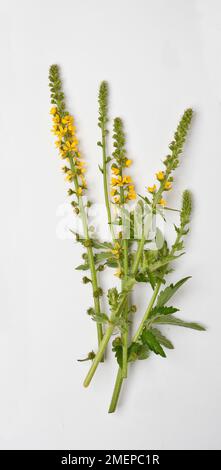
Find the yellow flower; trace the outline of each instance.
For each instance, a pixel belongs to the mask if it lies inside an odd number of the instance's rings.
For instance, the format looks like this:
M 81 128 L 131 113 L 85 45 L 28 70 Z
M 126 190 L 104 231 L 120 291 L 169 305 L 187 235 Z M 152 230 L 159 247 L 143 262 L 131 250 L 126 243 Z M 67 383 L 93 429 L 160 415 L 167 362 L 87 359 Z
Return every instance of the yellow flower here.
M 55 115 L 57 112 L 57 108 L 56 107 L 52 107 L 50 111 L 51 116 L 52 115 Z
M 127 159 L 125 163 L 126 167 L 129 167 L 131 165 L 132 161 L 131 159 Z
M 132 200 L 136 199 L 136 192 L 134 191 L 129 191 L 127 197 L 128 200 Z
M 117 205 L 120 201 L 120 196 L 115 196 L 114 199 L 114 201 Z
M 168 181 L 167 181 L 164 186 L 165 191 L 166 190 L 170 190 L 172 187 L 172 183 Z
M 73 122 L 73 117 L 70 115 L 66 115 L 66 116 L 62 118 L 62 123 L 65 124 L 72 124 Z
M 127 184 L 132 182 L 131 176 L 124 176 L 123 179 L 122 183 L 123 181 L 123 184 Z
M 159 181 L 163 181 L 163 180 L 165 176 L 164 172 L 162 171 L 160 171 L 156 173 L 156 177 L 158 180 Z
M 66 181 L 71 182 L 73 179 L 73 174 L 71 170 L 68 170 L 66 174 L 66 178 L 65 176 Z
M 112 254 L 116 256 L 116 258 L 119 258 L 120 254 L 120 245 L 117 241 L 114 245 L 114 249 L 110 251 L 113 253 Z
M 71 124 L 70 123 L 67 127 L 68 132 L 73 135 L 75 134 L 76 128 L 76 127 Z
M 83 188 L 82 187 L 78 187 L 77 191 L 77 195 L 80 196 L 81 196 L 83 192 Z
M 159 202 L 159 204 L 163 206 L 163 208 L 166 204 L 166 200 L 162 198 L 161 198 Z
M 67 152 L 71 151 L 75 151 L 77 149 L 77 145 L 76 141 L 70 142 L 71 141 L 66 141 L 64 145 L 64 150 L 68 151 Z
M 112 197 L 116 194 L 117 190 L 116 189 L 112 189 L 110 194 L 111 194 Z
M 55 114 L 53 118 L 53 122 L 58 123 L 60 122 L 60 118 L 59 114 Z
M 156 190 L 156 185 L 155 184 L 152 186 L 148 186 L 148 188 L 147 188 L 150 193 L 154 193 Z
M 118 175 L 119 175 L 120 171 L 119 168 L 112 166 L 111 169 L 113 174 Z
M 56 141 L 55 140 L 55 145 L 56 147 L 60 147 L 62 143 L 60 139 Z
M 114 186 L 123 186 L 122 177 L 120 176 L 117 178 L 111 178 L 111 185 Z
M 61 138 L 66 134 L 67 130 L 68 129 L 63 127 L 63 126 L 60 125 L 56 128 L 58 129 L 54 132 L 56 136 L 57 135 L 60 139 Z

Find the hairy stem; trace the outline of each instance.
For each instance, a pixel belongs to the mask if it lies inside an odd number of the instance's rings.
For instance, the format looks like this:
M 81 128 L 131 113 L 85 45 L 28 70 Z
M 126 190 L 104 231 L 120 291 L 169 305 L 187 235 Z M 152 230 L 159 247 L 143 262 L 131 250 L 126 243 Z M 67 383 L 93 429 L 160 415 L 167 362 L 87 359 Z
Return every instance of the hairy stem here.
M 93 248 L 89 245 L 87 248 L 88 261 L 90 269 L 91 275 L 92 287 L 93 291 L 94 307 L 96 315 L 100 315 L 101 311 L 100 304 L 98 289 L 98 285 L 97 276 L 94 260 Z M 88 230 L 88 223 L 82 197 L 78 195 L 79 183 L 76 175 L 74 178 L 74 184 L 78 199 L 80 214 L 82 222 L 83 228 L 84 236 L 86 240 L 90 241 L 90 238 Z M 96 323 L 97 330 L 98 344 L 100 346 L 103 337 L 103 333 L 102 324 Z M 75 164 L 74 166 L 73 158 L 69 158 L 71 169 L 75 175 L 76 173 Z M 102 359 L 103 361 L 103 356 Z
M 141 336 L 146 321 L 152 309 L 160 288 L 161 282 L 158 282 L 156 286 L 152 295 L 151 299 L 140 324 L 131 342 L 135 342 L 139 340 L 140 334 Z M 119 366 L 113 393 L 109 409 L 109 411 L 107 412 L 111 413 L 115 412 L 119 398 L 121 389 L 123 382 L 124 378 L 122 369 Z
M 114 319 L 119 317 L 125 305 L 125 302 L 127 299 L 129 291 L 132 289 L 136 281 L 135 276 L 137 272 L 145 241 L 145 237 L 143 236 L 139 243 L 138 248 L 134 262 L 132 268 L 132 277 L 126 281 L 124 286 L 124 290 L 122 294 L 121 300 L 116 311 L 112 315 L 110 319 L 110 324 L 105 333 L 102 341 L 89 371 L 85 379 L 84 384 L 85 387 L 89 386 L 89 385 L 98 366 L 100 359 L 103 355 L 107 345 L 115 327 L 114 323 Z
M 115 237 L 112 221 L 111 211 L 109 197 L 108 187 L 108 183 L 107 178 L 108 180 L 107 169 L 107 165 L 106 144 L 106 132 L 105 125 L 103 122 L 101 126 L 102 138 L 102 148 L 103 168 L 103 180 L 104 192 L 105 202 L 107 213 L 108 222 L 110 229 L 113 241 L 114 241 Z

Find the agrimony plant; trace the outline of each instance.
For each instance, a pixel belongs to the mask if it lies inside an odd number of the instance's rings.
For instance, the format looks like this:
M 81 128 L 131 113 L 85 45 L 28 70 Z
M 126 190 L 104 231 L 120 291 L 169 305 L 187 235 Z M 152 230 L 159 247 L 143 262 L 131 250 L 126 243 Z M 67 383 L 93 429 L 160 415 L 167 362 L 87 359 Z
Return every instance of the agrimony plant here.
M 85 177 L 85 164 L 80 151 L 73 116 L 67 111 L 58 65 L 51 65 L 49 75 L 49 84 L 51 92 L 51 112 L 53 124 L 52 131 L 56 137 L 56 145 L 64 164 L 62 169 L 69 187 L 68 192 L 74 213 L 82 220 L 83 234 L 75 233 L 77 242 L 83 246 L 83 263 L 75 268 L 90 273 L 82 278 L 84 284 L 90 283 L 92 288 L 93 304 L 86 312 L 96 325 L 98 342 L 97 352 L 90 351 L 84 360 L 93 361 L 84 382 L 85 388 L 89 385 L 99 364 L 104 358 L 107 345 L 112 340 L 112 349 L 118 364 L 118 371 L 109 410 L 110 414 L 116 410 L 121 388 L 129 372 L 128 366 L 138 360 L 146 360 L 151 353 L 166 358 L 165 349 L 174 349 L 173 344 L 160 329 L 162 325 L 173 325 L 202 331 L 206 329 L 199 323 L 186 321 L 174 315 L 180 310 L 171 304 L 171 299 L 190 277 L 186 277 L 173 284 L 167 284 L 167 276 L 174 268 L 174 262 L 184 254 L 184 240 L 189 231 L 192 205 L 191 193 L 187 189 L 183 193 L 180 209 L 169 208 L 166 199 L 167 193 L 171 190 L 174 183 L 174 173 L 179 163 L 193 115 L 192 109 L 187 109 L 181 118 L 169 148 L 169 152 L 163 162 L 164 167 L 156 172 L 156 181 L 148 187 L 143 195 L 136 193 L 135 186 L 128 170 L 132 163 L 127 154 L 124 127 L 121 118 L 116 117 L 113 122 L 113 151 L 111 156 L 108 155 L 109 128 L 108 101 L 109 92 L 107 82 L 103 81 L 100 86 L 98 97 L 98 124 L 100 131 L 100 139 L 97 143 L 101 150 L 102 158 L 99 167 L 103 180 L 104 198 L 111 241 L 103 241 L 92 237 L 87 212 L 90 202 L 86 200 L 87 185 Z M 174 224 L 175 240 L 170 247 L 158 228 L 154 235 L 154 249 L 150 241 L 151 224 L 156 214 L 165 219 L 166 210 L 175 210 L 179 212 L 180 218 L 179 225 Z M 147 307 L 132 339 L 130 337 L 131 326 L 135 321 L 136 306 L 132 304 L 131 295 L 138 283 L 149 285 L 152 291 Z M 100 277 L 104 275 L 107 269 L 113 270 L 114 284 L 105 294 L 100 286 Z M 110 311 L 105 312 L 101 303 L 103 295 L 106 295 Z M 120 286 L 116 287 L 116 275 L 120 281 Z

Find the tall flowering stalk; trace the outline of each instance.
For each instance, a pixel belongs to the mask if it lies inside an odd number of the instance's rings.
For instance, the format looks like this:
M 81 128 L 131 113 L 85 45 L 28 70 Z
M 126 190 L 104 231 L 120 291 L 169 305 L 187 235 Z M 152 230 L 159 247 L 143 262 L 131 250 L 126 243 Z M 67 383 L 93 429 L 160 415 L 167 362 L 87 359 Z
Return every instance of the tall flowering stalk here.
M 84 277 L 83 282 L 92 284 L 94 306 L 88 309 L 89 316 L 97 323 L 98 349 L 96 355 L 92 350 L 84 360 L 93 360 L 84 382 L 85 388 L 89 385 L 99 364 L 103 359 L 106 348 L 113 335 L 112 348 L 118 364 L 118 371 L 108 413 L 113 413 L 117 406 L 122 386 L 129 373 L 129 364 L 148 358 L 151 352 L 166 358 L 165 348 L 173 349 L 173 343 L 157 328 L 161 325 L 174 325 L 202 331 L 204 327 L 198 323 L 185 321 L 173 315 L 180 309 L 170 305 L 170 300 L 176 292 L 190 277 L 186 277 L 173 284 L 166 284 L 168 275 L 173 268 L 173 264 L 184 252 L 184 238 L 189 231 L 192 203 L 191 193 L 187 190 L 183 191 L 181 209 L 168 208 L 167 194 L 173 188 L 174 172 L 179 164 L 192 118 L 192 109 L 187 109 L 181 118 L 169 148 L 169 152 L 163 162 L 164 167 L 156 172 L 156 179 L 153 184 L 147 187 L 147 193 L 137 196 L 133 182 L 128 170 L 132 162 L 127 156 L 125 137 L 122 120 L 115 117 L 113 124 L 113 142 L 114 150 L 111 157 L 107 156 L 108 140 L 108 85 L 105 81 L 101 83 L 98 96 L 99 112 L 98 124 L 101 132 L 101 140 L 97 143 L 102 150 L 102 163 L 99 167 L 103 178 L 104 197 L 112 242 L 93 239 L 90 234 L 85 203 L 83 197 L 86 193 L 85 164 L 80 152 L 73 117 L 67 112 L 57 65 L 52 65 L 49 76 L 51 92 L 53 131 L 57 138 L 56 144 L 62 159 L 66 161 L 63 169 L 66 179 L 71 186 L 68 191 L 74 211 L 81 217 L 84 234 L 84 240 L 77 233 L 77 240 L 87 249 L 83 256 L 84 262 L 76 269 L 89 270 L 92 278 Z M 150 221 L 157 213 L 165 219 L 166 210 L 177 210 L 180 214 L 179 226 L 174 225 L 176 236 L 171 247 L 157 229 L 154 239 L 157 249 L 150 249 Z M 131 293 L 139 282 L 148 284 L 152 290 L 147 306 L 131 340 L 129 334 L 130 326 L 133 321 L 136 308 L 131 302 Z M 98 283 L 97 273 L 107 268 L 114 269 L 113 275 L 121 279 L 121 288 L 111 287 L 106 294 L 109 307 L 109 313 L 102 312 L 100 302 L 102 290 Z M 136 235 L 136 228 L 137 213 L 138 215 L 140 237 Z M 117 216 L 113 214 L 112 207 L 117 208 Z M 129 222 L 129 238 L 128 233 L 127 222 Z
M 82 221 L 84 236 L 83 244 L 87 252 L 87 258 L 91 274 L 91 281 L 93 293 L 94 305 L 95 314 L 99 316 L 101 312 L 100 299 L 102 291 L 98 284 L 97 274 L 95 266 L 93 248 L 93 244 L 90 238 L 86 212 L 83 200 L 83 196 L 87 188 L 85 177 L 85 163 L 79 150 L 78 141 L 76 134 L 76 128 L 74 125 L 74 119 L 66 109 L 62 88 L 58 66 L 52 65 L 49 72 L 49 85 L 51 92 L 51 102 L 53 106 L 50 112 L 52 116 L 53 125 L 52 132 L 57 138 L 55 143 L 59 151 L 60 156 L 65 163 L 62 169 L 65 174 L 65 179 L 71 185 L 68 190 L 68 194 L 71 198 L 71 203 L 76 213 L 80 215 Z M 103 336 L 103 329 L 101 324 L 97 322 L 97 328 L 98 344 L 100 344 Z M 86 283 L 90 281 L 87 277 L 83 277 L 83 282 Z

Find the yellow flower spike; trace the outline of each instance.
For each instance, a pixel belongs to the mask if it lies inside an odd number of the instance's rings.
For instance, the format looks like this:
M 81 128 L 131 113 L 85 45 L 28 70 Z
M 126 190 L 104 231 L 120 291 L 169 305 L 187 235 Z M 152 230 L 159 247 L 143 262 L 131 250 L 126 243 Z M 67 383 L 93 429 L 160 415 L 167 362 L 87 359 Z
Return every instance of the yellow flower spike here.
M 172 187 L 172 183 L 168 181 L 167 181 L 164 186 L 164 189 L 167 191 L 171 189 Z
M 159 202 L 160 205 L 164 207 L 166 204 L 166 200 L 162 198 L 161 198 Z
M 131 165 L 132 161 L 131 159 L 127 159 L 125 163 L 126 167 L 129 167 Z
M 120 171 L 120 169 L 116 167 L 113 166 L 111 169 L 112 173 L 116 175 L 119 175 Z
M 50 111 L 51 116 L 52 115 L 55 115 L 57 112 L 57 108 L 56 107 L 52 107 Z
M 162 171 L 160 171 L 156 173 L 156 177 L 158 180 L 159 181 L 163 181 L 165 177 L 165 173 Z
M 148 186 L 148 188 L 147 188 L 150 193 L 155 193 L 157 188 L 156 187 L 155 183 L 153 186 Z

